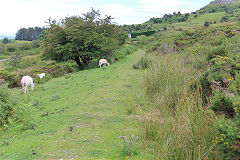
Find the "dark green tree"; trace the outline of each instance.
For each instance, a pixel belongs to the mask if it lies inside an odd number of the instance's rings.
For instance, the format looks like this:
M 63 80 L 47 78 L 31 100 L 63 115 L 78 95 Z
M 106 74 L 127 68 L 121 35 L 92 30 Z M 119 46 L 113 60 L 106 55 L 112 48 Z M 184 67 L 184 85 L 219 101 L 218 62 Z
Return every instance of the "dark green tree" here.
M 11 43 L 9 39 L 6 37 L 2 40 L 3 45 L 4 44 Z
M 43 42 L 43 53 L 42 58 L 47 59 L 56 60 L 57 62 L 70 60 L 71 59 L 75 61 L 81 69 L 84 65 L 88 65 L 90 60 L 96 58 L 111 57 L 116 49 L 121 45 L 124 44 L 127 34 L 123 31 L 116 25 L 112 21 L 111 15 L 104 18 L 100 18 L 100 13 L 92 8 L 92 11 L 87 13 L 82 16 L 77 16 L 67 17 L 57 24 L 56 21 L 50 21 L 50 26 L 47 31 L 47 33 Z

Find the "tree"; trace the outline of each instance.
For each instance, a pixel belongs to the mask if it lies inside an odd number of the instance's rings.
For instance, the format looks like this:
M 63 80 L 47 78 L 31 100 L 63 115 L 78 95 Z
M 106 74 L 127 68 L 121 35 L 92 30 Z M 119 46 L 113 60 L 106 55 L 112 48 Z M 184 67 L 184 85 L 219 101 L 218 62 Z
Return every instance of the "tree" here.
M 114 54 L 113 53 L 120 45 L 124 44 L 127 34 L 123 31 L 116 25 L 112 23 L 112 19 L 111 16 L 107 16 L 104 18 L 100 18 L 100 13 L 92 8 L 92 11 L 87 13 L 82 16 L 75 16 L 67 17 L 57 24 L 56 21 L 50 21 L 50 26 L 47 31 L 46 37 L 43 42 L 43 58 L 46 59 L 56 60 L 57 62 L 70 60 L 71 59 L 77 63 L 80 68 L 83 68 L 83 64 L 88 65 L 90 60 L 95 58 L 110 57 Z
M 19 30 L 18 31 L 16 34 L 16 35 L 15 39 L 18 40 L 22 40 L 31 41 L 38 38 L 43 32 L 46 29 L 39 27 L 29 27 L 28 29 L 24 28 L 22 28 Z
M 210 25 L 209 21 L 206 21 L 204 24 L 205 27 L 208 27 Z
M 7 37 L 6 37 L 2 40 L 2 44 L 12 43 L 11 42 Z

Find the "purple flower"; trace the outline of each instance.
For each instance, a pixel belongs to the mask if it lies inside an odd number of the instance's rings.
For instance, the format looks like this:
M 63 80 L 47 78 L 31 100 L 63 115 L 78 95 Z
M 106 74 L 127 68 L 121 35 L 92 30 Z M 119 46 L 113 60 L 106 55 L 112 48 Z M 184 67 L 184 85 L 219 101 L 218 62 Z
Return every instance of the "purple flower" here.
M 122 138 L 124 136 L 119 136 L 119 138 Z
M 126 136 L 123 137 L 125 141 L 127 138 Z

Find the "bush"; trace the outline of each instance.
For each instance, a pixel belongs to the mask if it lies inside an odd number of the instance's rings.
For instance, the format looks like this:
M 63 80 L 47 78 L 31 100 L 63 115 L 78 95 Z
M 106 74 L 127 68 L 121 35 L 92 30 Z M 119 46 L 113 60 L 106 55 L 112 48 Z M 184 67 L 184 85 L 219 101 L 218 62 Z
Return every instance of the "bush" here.
M 131 38 L 136 38 L 137 36 L 146 35 L 144 36 L 149 36 L 155 33 L 155 31 L 147 31 L 145 32 L 133 33 L 131 34 Z
M 47 74 L 41 79 L 39 76 L 36 75 L 34 79 L 33 78 L 34 83 L 39 84 L 43 84 L 48 81 L 52 78 L 51 75 Z
M 12 44 L 6 44 L 5 46 L 5 50 L 8 52 L 15 52 L 17 49 L 16 45 Z
M 209 21 L 206 21 L 204 24 L 205 27 L 208 27 L 210 25 Z
M 30 43 L 22 43 L 24 44 L 19 44 L 18 46 L 19 50 L 27 50 L 31 49 L 31 47 Z
M 34 48 L 39 48 L 41 45 L 41 41 L 39 40 L 33 40 L 31 44 L 31 47 Z
M 6 88 L 2 87 L 0 89 L 0 126 L 2 126 L 6 124 L 6 122 L 7 124 L 9 119 L 13 114 L 13 109 L 15 104 L 16 103 L 12 102 L 10 95 L 7 90 Z
M 31 107 L 27 105 L 22 105 L 18 103 L 17 102 L 16 97 L 11 96 L 8 89 L 4 86 L 1 86 L 0 89 L 0 126 L 3 126 L 8 127 L 10 122 L 11 123 L 17 122 L 21 123 L 22 127 L 26 129 L 29 128 L 30 120 L 30 116 L 31 114 L 29 109 Z
M 113 56 L 114 60 L 119 60 L 123 58 L 127 55 L 134 53 L 136 50 L 137 52 L 137 47 L 132 45 L 128 45 L 130 46 L 123 47 L 117 51 L 115 52 Z
M 10 58 L 8 61 L 8 65 L 15 68 L 18 67 L 20 67 L 20 64 L 22 60 L 22 54 L 19 52 L 14 52 L 14 53 Z
M 233 100 L 225 95 L 225 94 L 218 90 L 216 90 L 215 92 L 214 90 L 214 95 L 213 97 L 211 109 L 218 113 L 219 114 L 225 114 L 229 116 L 227 117 L 233 117 L 234 115 L 233 104 L 232 106 Z
M 58 77 L 63 76 L 63 75 L 68 73 L 72 73 L 74 70 L 73 66 L 72 66 L 68 64 L 50 64 L 49 66 L 45 66 L 41 68 L 44 73 L 46 73 L 52 77 L 55 77 L 53 78 Z

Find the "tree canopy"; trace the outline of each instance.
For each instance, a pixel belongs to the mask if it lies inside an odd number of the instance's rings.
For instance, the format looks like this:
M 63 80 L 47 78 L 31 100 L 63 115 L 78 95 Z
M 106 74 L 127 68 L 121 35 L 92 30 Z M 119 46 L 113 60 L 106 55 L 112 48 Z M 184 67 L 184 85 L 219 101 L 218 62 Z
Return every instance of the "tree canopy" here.
M 15 39 L 18 40 L 32 41 L 32 40 L 36 39 L 41 35 L 44 30 L 44 28 L 38 27 L 31 27 L 27 28 L 22 28 L 17 31 Z
M 66 61 L 71 59 L 76 61 L 81 69 L 84 65 L 88 65 L 90 60 L 94 58 L 112 57 L 113 53 L 120 45 L 124 44 L 127 34 L 123 31 L 115 24 L 112 21 L 111 15 L 104 18 L 100 18 L 100 13 L 92 8 L 92 11 L 87 13 L 82 16 L 75 16 L 67 17 L 58 23 L 53 20 L 49 20 L 49 27 L 45 38 L 43 42 L 43 58 L 48 59 L 59 61 Z

